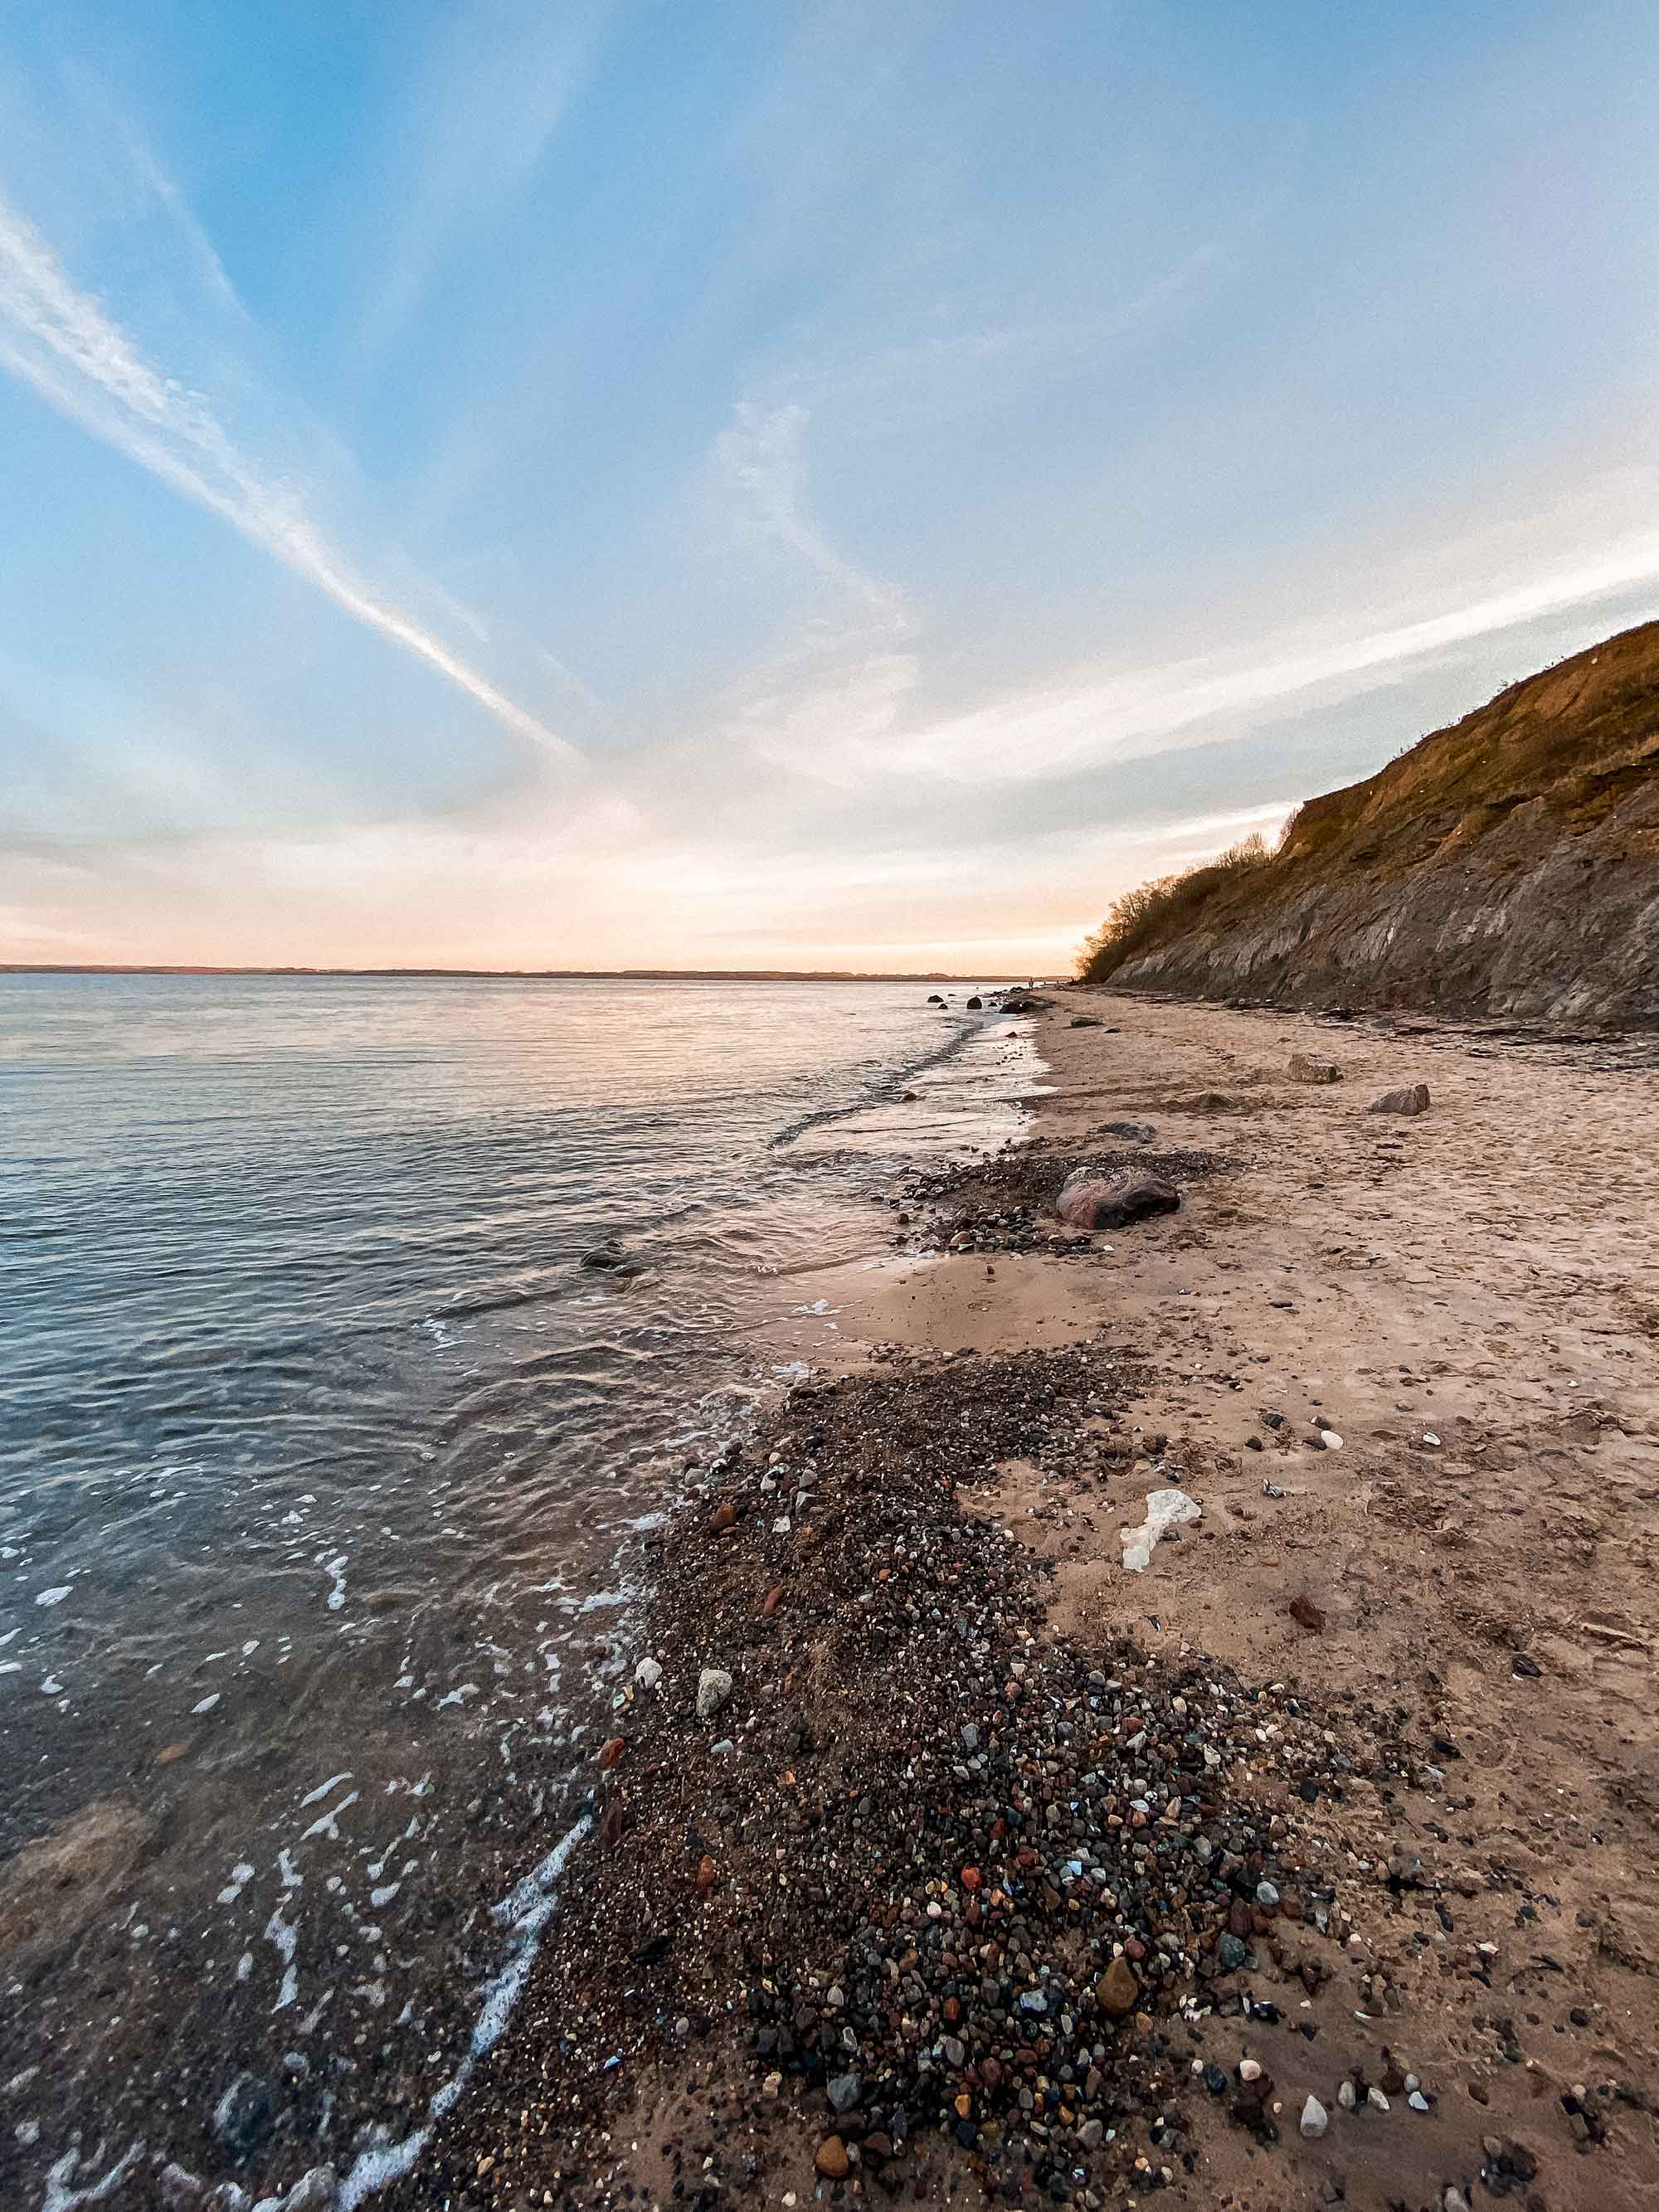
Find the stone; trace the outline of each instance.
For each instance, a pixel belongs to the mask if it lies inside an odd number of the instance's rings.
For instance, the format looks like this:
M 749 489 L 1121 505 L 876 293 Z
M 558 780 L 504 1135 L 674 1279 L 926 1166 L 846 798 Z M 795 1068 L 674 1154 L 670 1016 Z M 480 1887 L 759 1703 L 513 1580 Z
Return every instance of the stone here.
M 984 1003 L 982 998 L 977 995 L 969 996 L 965 1003 L 966 1009 L 969 1011 L 982 1011 Z
M 838 2113 L 846 2113 L 859 2103 L 862 2091 L 862 2078 L 854 2072 L 831 2078 L 826 2084 L 826 2095 L 832 2108 Z
M 730 1674 L 720 1669 L 706 1668 L 700 1674 L 696 1698 L 696 1711 L 700 1718 L 709 1719 L 723 1707 L 732 1695 L 734 1682 Z
M 1233 1972 L 1247 1966 L 1250 1957 L 1249 1947 L 1243 1941 L 1231 1933 L 1223 1933 L 1217 1940 L 1215 1954 L 1218 1967 L 1223 1973 Z
M 275 2124 L 276 2115 L 276 2094 L 271 2086 L 247 2072 L 238 2075 L 218 2102 L 212 2117 L 212 2133 L 236 2164 L 244 2163 L 264 2142 Z
M 1103 2010 L 1113 2018 L 1122 2018 L 1134 2008 L 1139 1992 L 1139 1982 L 1127 1958 L 1121 1955 L 1113 1960 L 1097 1987 L 1097 1997 Z
M 845 2180 L 850 2171 L 850 2160 L 847 2148 L 840 2136 L 832 2135 L 825 2138 L 820 2144 L 815 2157 L 816 2170 L 823 2178 L 832 2180 Z
M 583 1254 L 580 1264 L 584 1268 L 605 1271 L 623 1275 L 636 1274 L 641 1271 L 641 1263 L 629 1255 L 620 1239 L 613 1236 Z
M 1326 2108 L 1310 2094 L 1307 2098 L 1300 2118 L 1299 2129 L 1303 2138 L 1314 2139 L 1324 2136 L 1328 2124 L 1328 2114 Z
M 1314 1633 L 1321 1633 L 1325 1630 L 1327 1616 L 1322 1608 L 1310 1597 L 1304 1594 L 1299 1594 L 1291 1601 L 1287 1608 L 1291 1617 L 1300 1626 Z
M 1339 2087 L 1338 2103 L 1344 2110 L 1352 2112 L 1356 2109 L 1358 2100 L 1356 2090 L 1352 2079 L 1345 2079 Z
M 1099 1018 L 1079 1013 L 1071 1018 L 1069 1026 L 1073 1029 L 1102 1027 L 1102 1024 Z
M 1056 1202 L 1056 1213 L 1072 1226 L 1090 1231 L 1117 1230 L 1142 1218 L 1178 1210 L 1182 1200 L 1174 1185 L 1159 1176 L 1139 1173 L 1103 1179 L 1084 1169 L 1067 1179 Z
M 1311 1085 L 1329 1085 L 1341 1080 L 1341 1070 L 1336 1063 L 1315 1059 L 1300 1052 L 1291 1054 L 1289 1065 L 1289 1073 L 1291 1080 Z
M 1099 1134 L 1115 1137 L 1126 1143 L 1149 1144 L 1154 1140 L 1156 1132 L 1152 1125 L 1126 1120 L 1107 1121 L 1100 1126 Z
M 722 1534 L 736 1526 L 738 1516 L 735 1504 L 727 1499 L 719 1504 L 711 1515 L 708 1525 L 711 1534 Z
M 625 1740 L 621 1737 L 611 1737 L 605 1742 L 599 1753 L 599 1764 L 604 1770 L 613 1770 L 620 1762 L 626 1750 Z
M 1428 1110 L 1431 1101 L 1427 1084 L 1420 1083 L 1386 1091 L 1376 1098 L 1367 1110 L 1372 1113 L 1386 1113 L 1413 1116 L 1419 1115 Z
M 310 2168 L 289 2190 L 282 2201 L 284 2212 L 332 2212 L 337 2202 L 337 2179 L 336 2170 L 331 2164 Z
M 648 1692 L 655 1689 L 662 1679 L 663 1669 L 659 1662 L 651 1656 L 641 1659 L 636 1666 L 634 1678 L 637 1686 Z

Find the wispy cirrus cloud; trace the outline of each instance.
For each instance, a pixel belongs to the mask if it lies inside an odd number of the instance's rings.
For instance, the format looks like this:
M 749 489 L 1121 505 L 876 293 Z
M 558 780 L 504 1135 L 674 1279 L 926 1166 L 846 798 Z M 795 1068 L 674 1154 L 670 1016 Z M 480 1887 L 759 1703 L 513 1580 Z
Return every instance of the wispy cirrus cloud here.
M 265 470 L 234 440 L 209 400 L 156 364 L 94 295 L 77 287 L 46 240 L 21 211 L 0 197 L 0 363 L 65 416 L 198 506 L 219 517 L 252 544 L 317 588 L 349 617 L 410 653 L 477 703 L 509 732 L 568 763 L 580 759 L 577 750 L 374 583 L 314 520 L 299 483 Z
M 816 716 L 806 722 L 805 744 L 795 741 L 793 704 L 784 702 L 757 744 L 770 757 L 825 783 L 843 784 L 873 778 L 1017 784 L 1058 777 L 1194 741 L 1204 730 L 1227 733 L 1284 703 L 1328 703 L 1391 684 L 1435 655 L 1659 581 L 1659 532 L 1645 532 L 1582 561 L 1412 620 L 1368 623 L 1358 611 L 1328 627 L 1325 638 L 1227 660 L 1195 659 L 1075 679 L 1012 696 L 964 714 L 906 731 L 890 721 L 875 736 L 853 721 L 837 742 Z
M 555 8 L 540 0 L 476 0 L 441 14 L 434 33 L 420 49 L 387 146 L 384 185 L 392 243 L 375 280 L 356 340 L 360 359 L 373 360 L 410 321 L 434 275 L 460 244 L 476 248 L 533 180 L 571 100 L 591 69 L 613 9 L 613 0 L 579 0 Z
M 743 495 L 750 526 L 792 553 L 857 609 L 896 631 L 908 631 L 910 624 L 902 596 L 890 583 L 866 571 L 841 554 L 807 515 L 803 495 L 804 440 L 810 419 L 810 409 L 799 401 L 769 407 L 746 398 L 738 401 L 731 424 L 715 441 L 715 463 L 727 471 Z

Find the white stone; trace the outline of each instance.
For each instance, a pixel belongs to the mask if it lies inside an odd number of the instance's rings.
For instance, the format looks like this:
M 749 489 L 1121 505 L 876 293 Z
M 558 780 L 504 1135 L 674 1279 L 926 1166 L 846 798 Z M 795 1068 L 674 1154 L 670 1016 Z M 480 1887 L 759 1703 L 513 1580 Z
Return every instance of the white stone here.
M 696 1699 L 696 1710 L 700 1718 L 710 1719 L 726 1703 L 732 1694 L 733 1686 L 732 1674 L 720 1669 L 705 1668 L 700 1675 Z
M 1325 2133 L 1328 2124 L 1328 2110 L 1310 2094 L 1304 2106 L 1299 2123 L 1301 2136 L 1310 2139 L 1321 2136 Z
M 1372 2086 L 1368 2092 L 1368 2102 L 1373 2108 L 1386 2113 L 1391 2109 L 1389 2099 L 1378 2087 Z
M 661 1680 L 663 1669 L 659 1662 L 651 1656 L 641 1660 L 635 1668 L 634 1680 L 638 1686 L 647 1691 L 653 1690 Z
M 1353 2082 L 1350 2080 L 1345 2079 L 1339 2087 L 1338 2098 L 1339 2104 L 1344 2110 L 1352 2111 L 1355 2109 L 1357 2100 Z

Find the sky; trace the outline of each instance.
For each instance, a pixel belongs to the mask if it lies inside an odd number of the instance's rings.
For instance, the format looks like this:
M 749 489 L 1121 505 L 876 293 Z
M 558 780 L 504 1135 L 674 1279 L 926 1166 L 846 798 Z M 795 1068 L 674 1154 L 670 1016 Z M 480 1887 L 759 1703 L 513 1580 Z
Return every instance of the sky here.
M 0 962 L 1061 971 L 1117 892 L 1279 823 L 1300 798 L 1356 779 L 1522 674 L 1659 611 L 1659 9 L 1642 4 L 1130 4 L 925 0 L 272 0 L 258 9 L 175 0 L 0 1 Z

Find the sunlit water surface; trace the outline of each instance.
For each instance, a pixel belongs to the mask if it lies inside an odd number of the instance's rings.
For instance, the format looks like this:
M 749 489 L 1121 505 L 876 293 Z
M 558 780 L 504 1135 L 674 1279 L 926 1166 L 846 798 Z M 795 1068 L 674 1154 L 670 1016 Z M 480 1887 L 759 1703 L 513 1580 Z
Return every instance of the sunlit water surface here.
M 925 1006 L 927 987 L 430 980 L 0 977 L 0 2201 L 64 2208 L 103 2182 L 102 2203 L 148 2202 L 164 2160 L 268 2197 L 328 2162 L 349 2204 L 418 2148 L 419 2130 L 507 2016 L 581 1798 L 583 1767 L 629 1656 L 643 1531 L 672 1498 L 676 1475 L 781 1377 L 754 1333 L 792 1308 L 791 1275 L 875 1249 L 870 1194 L 915 1158 L 1009 1136 L 1031 1063 L 1009 1022 Z M 613 1234 L 645 1265 L 622 1282 L 580 1264 Z

